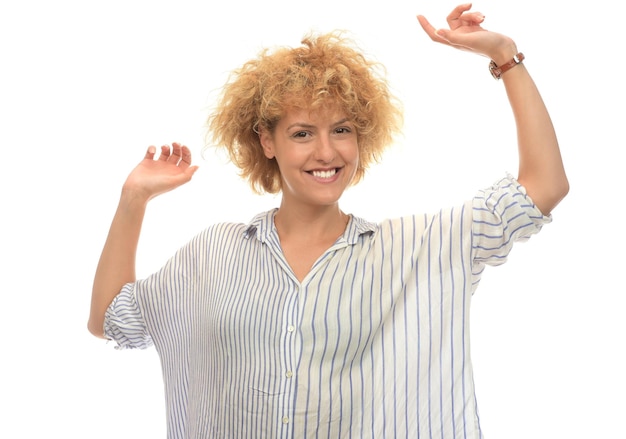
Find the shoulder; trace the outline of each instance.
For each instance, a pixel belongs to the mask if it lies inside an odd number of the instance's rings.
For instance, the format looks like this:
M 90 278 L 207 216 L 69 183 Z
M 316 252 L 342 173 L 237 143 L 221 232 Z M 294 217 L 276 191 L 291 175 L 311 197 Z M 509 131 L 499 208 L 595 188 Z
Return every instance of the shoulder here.
M 262 241 L 262 237 L 270 233 L 273 228 L 273 222 L 274 210 L 260 213 L 254 216 L 251 221 L 247 223 L 237 222 L 223 222 L 215 223 L 207 227 L 190 240 L 187 247 L 222 246 L 243 242 Z M 254 237 L 258 239 L 249 239 Z
M 471 220 L 471 213 L 472 201 L 468 200 L 463 203 L 453 206 L 447 207 L 434 211 L 420 213 L 382 220 L 377 225 L 378 229 L 382 232 L 386 233 L 390 231 L 409 230 L 416 232 L 423 232 L 435 226 L 455 224 L 464 224 Z

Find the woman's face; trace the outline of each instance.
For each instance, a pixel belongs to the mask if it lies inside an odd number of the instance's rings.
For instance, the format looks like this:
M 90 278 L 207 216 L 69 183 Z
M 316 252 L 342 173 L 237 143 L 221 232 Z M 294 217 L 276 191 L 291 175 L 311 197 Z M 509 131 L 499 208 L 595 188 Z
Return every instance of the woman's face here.
M 325 107 L 314 111 L 296 108 L 289 109 L 276 126 L 272 133 L 263 131 L 261 135 L 261 141 L 266 157 L 276 159 L 281 173 L 283 201 L 323 206 L 336 204 L 345 190 L 350 184 L 356 172 L 359 160 L 359 153 L 356 129 L 344 113 L 336 107 Z

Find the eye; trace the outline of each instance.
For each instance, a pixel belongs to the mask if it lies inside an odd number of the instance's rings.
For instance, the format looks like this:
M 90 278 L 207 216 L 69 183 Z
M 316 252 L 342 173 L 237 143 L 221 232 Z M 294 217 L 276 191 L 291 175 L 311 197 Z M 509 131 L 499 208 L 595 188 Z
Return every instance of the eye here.
M 292 138 L 303 139 L 309 136 L 309 133 L 306 131 L 298 131 L 292 134 Z
M 335 128 L 335 133 L 338 134 L 348 134 L 352 132 L 352 129 L 349 127 L 339 127 Z

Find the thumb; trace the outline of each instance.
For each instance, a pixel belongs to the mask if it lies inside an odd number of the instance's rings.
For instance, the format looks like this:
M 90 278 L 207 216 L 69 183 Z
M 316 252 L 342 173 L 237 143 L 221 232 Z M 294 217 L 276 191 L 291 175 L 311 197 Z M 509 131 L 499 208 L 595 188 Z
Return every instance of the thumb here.
M 190 178 L 193 176 L 198 169 L 200 167 L 196 166 L 191 166 L 185 170 L 185 175 L 186 173 L 189 177 Z
M 445 29 L 437 29 L 435 32 L 436 35 L 445 40 L 448 42 L 450 42 L 450 38 L 451 32 Z
M 436 29 L 435 33 L 442 41 L 443 43 L 456 48 L 462 50 L 474 51 L 471 46 L 466 34 L 459 34 L 455 32 L 448 29 Z

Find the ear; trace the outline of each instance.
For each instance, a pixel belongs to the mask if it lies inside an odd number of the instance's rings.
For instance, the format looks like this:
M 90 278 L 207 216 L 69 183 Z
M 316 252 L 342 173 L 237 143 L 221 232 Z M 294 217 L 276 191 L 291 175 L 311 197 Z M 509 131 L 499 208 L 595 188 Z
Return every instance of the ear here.
M 274 140 L 272 134 L 268 130 L 264 128 L 259 128 L 259 139 L 265 155 L 268 159 L 272 159 L 275 157 L 274 148 Z

